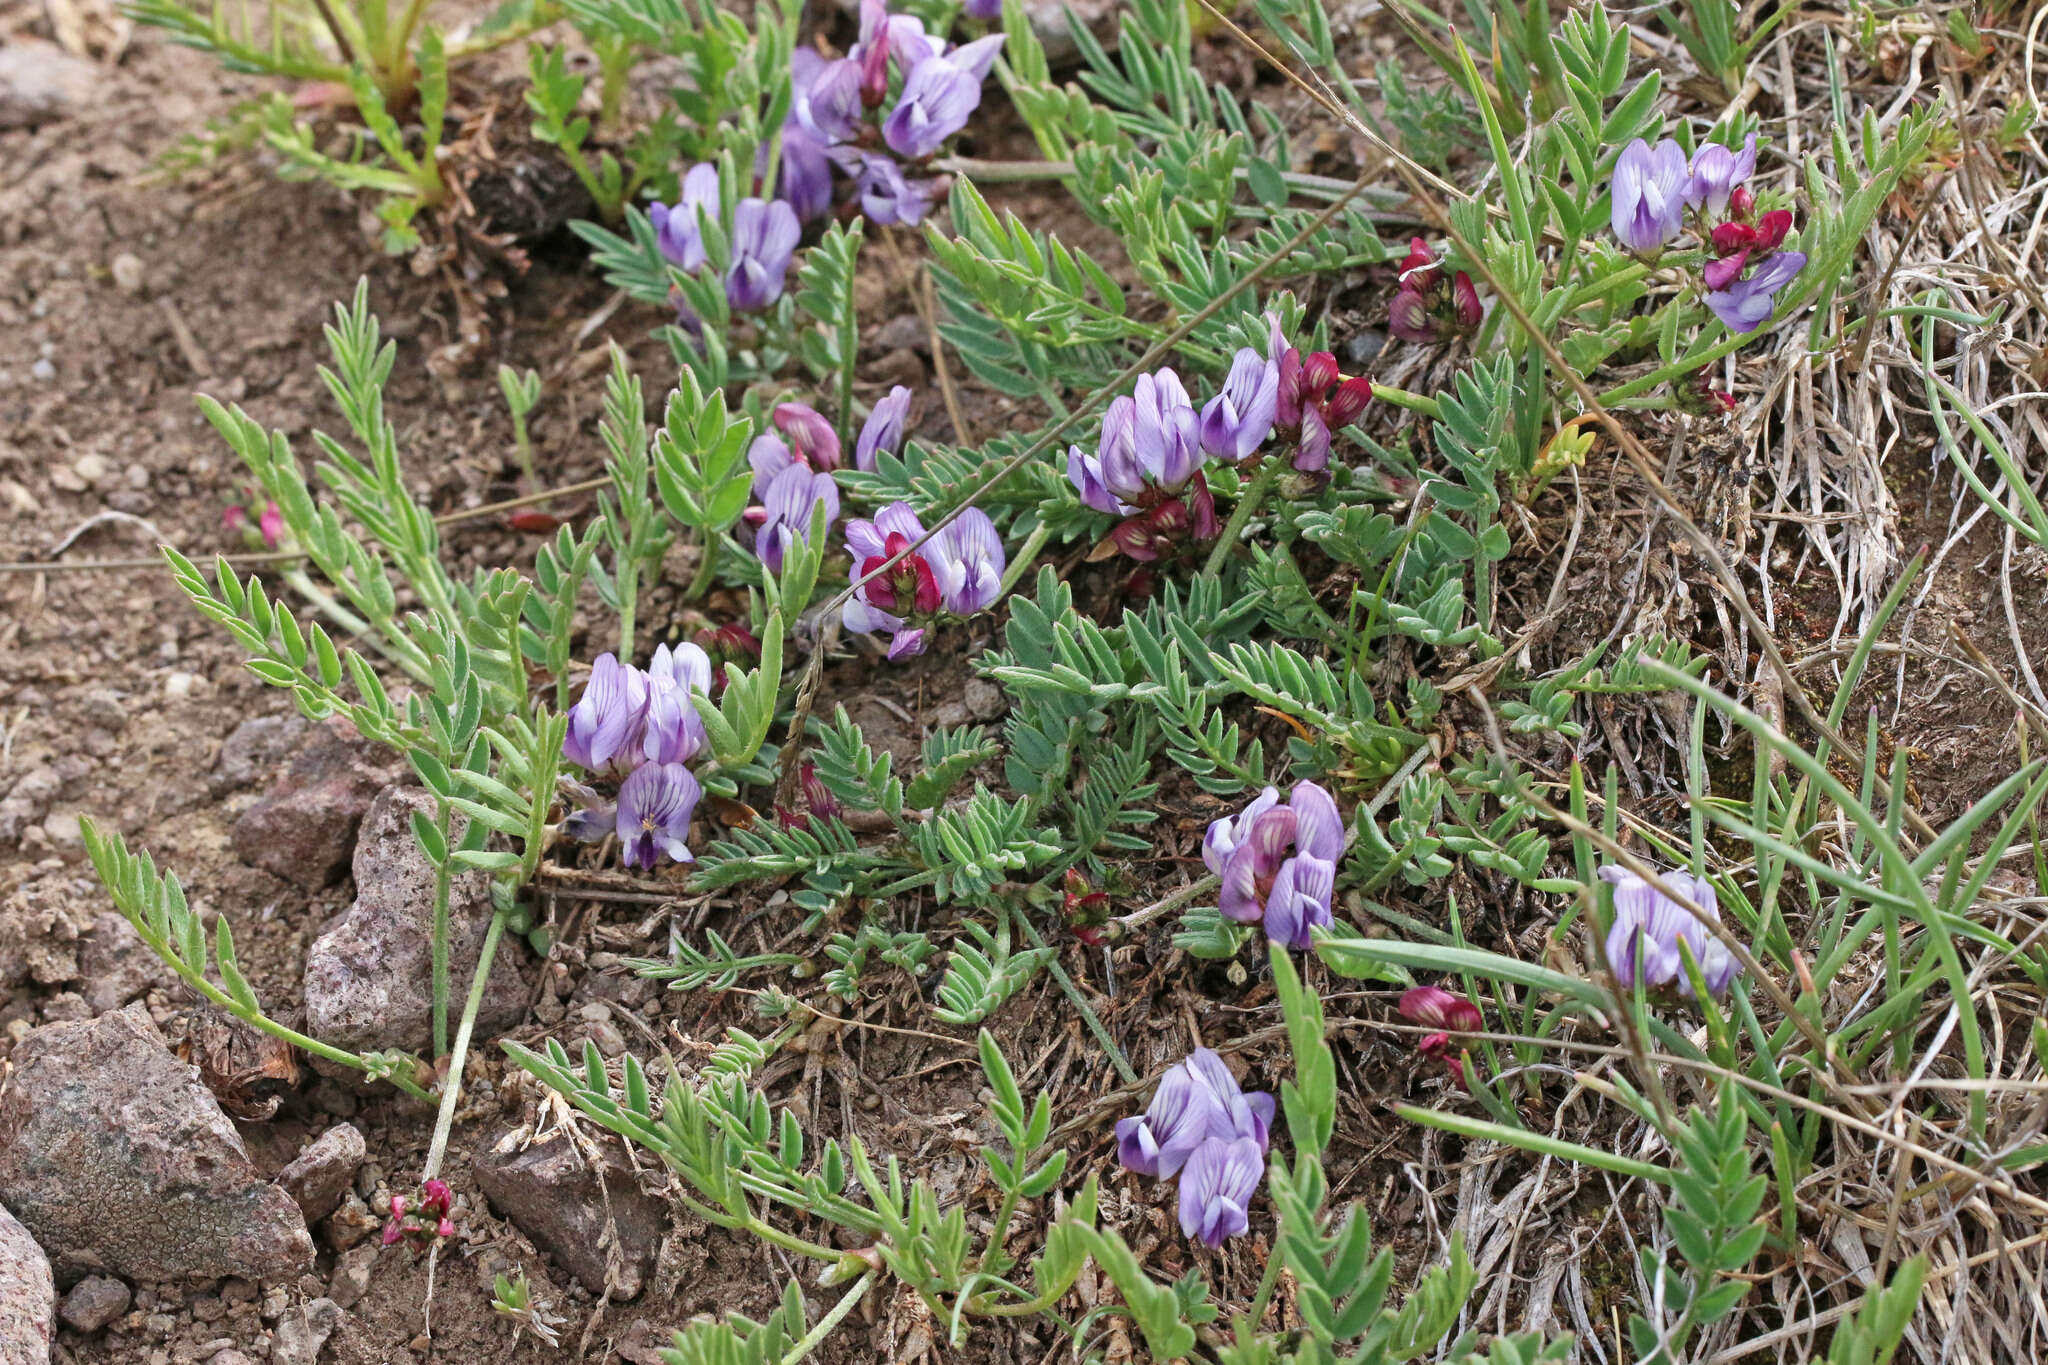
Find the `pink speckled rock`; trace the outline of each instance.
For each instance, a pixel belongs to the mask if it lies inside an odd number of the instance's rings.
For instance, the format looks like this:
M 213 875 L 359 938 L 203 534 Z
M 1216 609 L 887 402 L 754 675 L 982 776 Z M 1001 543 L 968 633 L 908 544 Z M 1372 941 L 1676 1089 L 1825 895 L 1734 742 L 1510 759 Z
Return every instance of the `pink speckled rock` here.
M 434 803 L 423 787 L 394 785 L 379 792 L 364 819 L 352 864 L 357 900 L 338 924 L 309 945 L 304 983 L 307 1034 L 321 1041 L 354 1051 L 389 1049 L 423 1050 L 431 1043 L 432 980 L 430 939 L 435 873 L 411 833 L 410 816 L 416 810 L 432 819 Z M 491 916 L 488 877 L 479 871 L 456 876 L 450 894 L 451 1027 L 467 991 Z M 476 1025 L 480 1039 L 519 1021 L 531 993 L 518 965 L 525 952 L 509 934 L 500 944 Z
M 198 1068 L 175 1059 L 141 1003 L 90 1021 L 47 1025 L 24 1038 L 13 1053 L 14 1075 L 0 1099 L 0 1197 L 58 1263 L 152 1281 L 233 1276 L 267 1280 L 310 1267 L 315 1248 L 292 1196 L 262 1178 L 238 1133 L 199 1078 Z
M 0 1208 L 0 1362 L 42 1363 L 50 1358 L 56 1296 L 51 1269 L 44 1253 L 26 1229 L 4 1208 Z

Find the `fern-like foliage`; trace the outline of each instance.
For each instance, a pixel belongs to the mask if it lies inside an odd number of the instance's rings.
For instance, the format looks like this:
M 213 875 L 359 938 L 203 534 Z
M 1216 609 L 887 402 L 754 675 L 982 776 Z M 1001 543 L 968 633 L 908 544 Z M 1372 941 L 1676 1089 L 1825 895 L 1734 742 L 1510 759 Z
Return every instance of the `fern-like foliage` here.
M 973 942 L 957 942 L 950 955 L 946 974 L 938 987 L 934 1018 L 960 1027 L 978 1023 L 1000 1008 L 1015 992 L 1028 982 L 1054 953 L 1050 948 L 1012 952 L 1009 916 L 1004 913 L 994 934 L 973 920 L 963 922 L 964 935 Z

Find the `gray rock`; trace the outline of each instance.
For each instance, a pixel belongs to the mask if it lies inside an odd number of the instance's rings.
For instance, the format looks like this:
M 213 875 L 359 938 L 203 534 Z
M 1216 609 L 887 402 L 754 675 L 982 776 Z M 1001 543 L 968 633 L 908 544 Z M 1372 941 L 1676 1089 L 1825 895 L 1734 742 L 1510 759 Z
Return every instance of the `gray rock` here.
M 172 1057 L 146 1008 L 139 1003 L 88 1022 L 51 1025 L 28 1034 L 13 1052 L 14 1075 L 0 1098 L 0 1196 L 60 1264 L 152 1281 L 243 1275 L 261 1279 L 297 1272 L 312 1263 L 314 1245 L 291 1196 L 261 1178 L 241 1138 L 193 1067 Z
M 668 1213 L 665 1202 L 641 1191 L 635 1174 L 611 1141 L 605 1141 L 603 1183 L 568 1138 L 559 1136 L 521 1147 L 528 1131 L 514 1127 L 478 1149 L 473 1168 L 478 1186 L 494 1208 L 593 1293 L 604 1291 L 609 1263 L 616 1254 L 616 1271 L 611 1280 L 611 1298 L 623 1302 L 639 1296 L 653 1265 Z M 616 1243 L 607 1239 L 608 1220 L 616 1228 Z
M 232 1348 L 218 1352 L 210 1357 L 209 1365 L 258 1365 L 255 1361 L 240 1350 Z
M 49 1260 L 27 1229 L 4 1209 L 0 1207 L 0 1361 L 25 1365 L 39 1365 L 50 1358 L 54 1333 L 55 1287 Z
M 92 99 L 99 82 L 99 69 L 93 64 L 70 55 L 56 45 L 33 40 L 18 39 L 0 48 L 0 130 L 28 127 L 66 117 Z
M 372 1245 L 353 1247 L 340 1255 L 329 1283 L 329 1296 L 342 1309 L 352 1308 L 367 1290 L 381 1247 Z
M 307 1147 L 279 1173 L 275 1181 L 292 1196 L 309 1226 L 330 1215 L 340 1204 L 366 1154 L 365 1139 L 353 1125 L 342 1122 L 329 1129 Z
M 51 803 L 59 794 L 63 785 L 61 776 L 54 766 L 43 765 L 27 772 L 12 785 L 4 799 L 0 799 L 0 845 L 13 846 L 24 830 L 41 822 Z
M 251 718 L 240 723 L 222 743 L 208 784 L 215 797 L 253 785 L 294 751 L 303 742 L 308 722 L 297 714 Z
M 343 1310 L 331 1299 L 322 1297 L 312 1300 L 287 1311 L 278 1321 L 271 1347 L 270 1365 L 315 1365 L 322 1348 L 340 1322 Z
M 364 819 L 353 867 L 357 898 L 340 922 L 310 945 L 304 982 L 307 1033 L 320 1040 L 349 1050 L 422 1049 L 431 1043 L 432 990 L 431 949 L 426 927 L 431 923 L 435 874 L 410 831 L 410 815 L 415 809 L 431 817 L 434 803 L 422 787 L 393 786 L 380 793 Z M 451 1030 L 478 959 L 491 913 L 486 875 L 475 871 L 455 877 L 450 893 Z M 519 965 L 523 951 L 509 934 L 501 940 L 477 1022 L 482 1037 L 518 1022 L 532 993 Z
M 128 1311 L 131 1301 L 131 1292 L 126 1284 L 112 1277 L 96 1275 L 81 1280 L 64 1297 L 59 1314 L 66 1325 L 83 1334 L 90 1334 L 98 1331 Z
M 96 916 L 91 934 L 80 941 L 79 970 L 85 984 L 84 997 L 94 1015 L 115 1011 L 169 978 L 170 972 L 156 955 L 150 951 L 124 917 L 108 910 Z
M 320 727 L 272 789 L 240 815 L 232 832 L 232 847 L 242 860 L 296 885 L 314 890 L 334 880 L 348 865 L 362 819 L 379 791 L 396 776 L 391 757 L 359 737 L 337 718 Z

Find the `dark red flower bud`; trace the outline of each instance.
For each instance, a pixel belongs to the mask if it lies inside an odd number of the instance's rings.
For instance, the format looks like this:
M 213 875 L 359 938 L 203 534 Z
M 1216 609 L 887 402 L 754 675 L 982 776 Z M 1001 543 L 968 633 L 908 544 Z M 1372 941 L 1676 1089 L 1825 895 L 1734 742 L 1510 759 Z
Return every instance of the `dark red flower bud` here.
M 1416 987 L 1404 993 L 1398 1005 L 1400 1015 L 1414 1022 L 1452 1032 L 1471 1032 L 1481 1028 L 1483 1021 L 1481 1012 L 1469 999 L 1438 987 Z M 1448 1038 L 1443 1034 L 1433 1034 L 1423 1040 L 1418 1048 L 1427 1054 L 1432 1044 L 1448 1046 Z
M 1214 499 L 1203 474 L 1198 471 L 1189 487 L 1186 499 L 1189 515 L 1189 532 L 1195 540 L 1204 541 L 1214 539 L 1219 532 L 1220 526 L 1215 511 Z
M 877 32 L 862 55 L 860 69 L 860 95 L 863 105 L 871 110 L 887 100 L 889 47 L 887 33 L 885 29 Z
M 423 1195 L 420 1206 L 421 1212 L 425 1214 L 446 1214 L 452 1206 L 452 1192 L 445 1182 L 438 1179 L 429 1179 L 422 1184 Z
M 1781 209 L 1765 213 L 1759 220 L 1754 234 L 1756 249 L 1760 251 L 1774 251 L 1785 239 L 1792 225 L 1792 215 L 1790 211 Z
M 1304 400 L 1312 400 L 1337 382 L 1341 376 L 1334 355 L 1326 351 L 1312 353 L 1303 361 L 1302 382 Z
M 1372 397 L 1372 386 L 1369 379 L 1361 376 L 1343 380 L 1324 406 L 1324 412 L 1327 423 L 1333 430 L 1351 424 L 1361 415 Z
M 1453 287 L 1453 302 L 1457 319 L 1461 327 L 1469 330 L 1477 327 L 1484 317 L 1484 311 L 1472 281 L 1466 272 L 1461 271 L 1456 274 Z
M 800 784 L 808 807 L 811 813 L 821 819 L 833 818 L 841 814 L 841 806 L 827 787 L 817 778 L 815 762 L 807 761 L 800 766 Z
M 1412 237 L 1408 256 L 1400 263 L 1401 280 L 1404 287 L 1411 287 L 1420 292 L 1427 292 L 1435 285 L 1437 277 L 1437 258 L 1422 237 Z
M 437 1238 L 445 1239 L 453 1237 L 456 1230 L 452 1220 L 444 1216 L 438 1222 L 435 1229 L 435 1234 Z
M 1711 241 L 1716 254 L 1724 257 L 1747 251 L 1755 246 L 1760 239 L 1757 229 L 1745 223 L 1729 222 L 1717 226 L 1711 233 Z
M 511 529 L 525 533 L 542 535 L 551 534 L 563 524 L 560 518 L 535 509 L 522 509 L 512 513 L 507 519 L 507 525 Z
M 1389 306 L 1389 330 L 1400 339 L 1417 344 L 1430 344 L 1438 338 L 1424 294 L 1404 286 L 1395 295 Z
M 1737 186 L 1732 192 L 1730 198 L 1730 212 L 1738 218 L 1747 219 L 1754 213 L 1754 198 L 1750 190 L 1745 186 Z

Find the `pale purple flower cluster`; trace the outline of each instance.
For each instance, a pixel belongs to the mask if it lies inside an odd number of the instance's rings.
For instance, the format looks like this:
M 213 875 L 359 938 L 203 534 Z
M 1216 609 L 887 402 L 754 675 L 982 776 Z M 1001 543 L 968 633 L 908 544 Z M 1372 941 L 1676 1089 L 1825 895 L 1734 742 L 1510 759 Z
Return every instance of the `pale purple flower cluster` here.
M 566 759 L 600 776 L 623 779 L 614 811 L 582 811 L 563 824 L 571 833 L 601 837 L 607 826 L 619 837 L 627 866 L 653 867 L 661 854 L 676 862 L 693 861 L 686 839 L 701 788 L 687 765 L 706 748 L 706 731 L 691 699 L 693 694 L 708 694 L 712 683 L 710 658 L 697 643 L 658 646 L 646 671 L 622 662 L 609 652 L 597 657 L 582 695 L 570 712 L 563 750 Z
M 858 519 L 847 522 L 846 541 L 853 558 L 848 581 L 860 585 L 842 608 L 842 623 L 851 633 L 889 633 L 888 657 L 893 660 L 923 652 L 929 629 L 942 613 L 965 618 L 988 608 L 997 598 L 1007 559 L 1001 539 L 985 512 L 969 506 L 918 551 L 910 550 L 926 533 L 910 505 L 899 501 L 883 508 L 872 521 Z
M 1102 553 L 1119 552 L 1142 563 L 1156 560 L 1188 544 L 1213 538 L 1218 532 L 1214 503 L 1202 466 L 1209 458 L 1236 465 L 1252 460 L 1276 434 L 1293 447 L 1289 465 L 1300 475 L 1295 493 L 1327 483 L 1332 431 L 1358 419 L 1372 395 L 1369 379 L 1342 377 L 1330 352 L 1303 353 L 1287 343 L 1276 316 L 1268 315 L 1270 330 L 1266 355 L 1249 346 L 1238 349 L 1221 389 L 1197 410 L 1177 374 L 1169 368 L 1138 377 L 1133 395 L 1114 398 L 1105 413 L 1096 451 L 1070 446 L 1066 471 L 1084 506 L 1123 519 L 1110 531 Z
M 1684 969 L 1679 944 L 1688 949 L 1711 996 L 1723 994 L 1740 966 L 1726 945 L 1686 907 L 1660 893 L 1645 880 L 1617 866 L 1601 867 L 1599 876 L 1613 886 L 1614 917 L 1605 940 L 1605 952 L 1621 987 L 1631 989 L 1639 982 L 1649 989 L 1674 988 L 1681 997 L 1690 998 L 1694 993 L 1690 977 Z M 1699 909 L 1710 920 L 1719 923 L 1717 895 L 1707 879 L 1676 871 L 1662 873 L 1660 879 Z
M 759 312 L 780 298 L 801 230 L 797 214 L 787 202 L 749 197 L 737 202 L 728 232 L 730 258 L 723 281 L 727 302 L 737 312 Z M 698 163 L 685 174 L 678 202 L 672 206 L 655 203 L 648 210 L 662 256 L 686 273 L 695 274 L 707 261 L 700 218 L 717 218 L 722 211 L 718 170 L 709 163 Z
M 1712 258 L 1701 270 L 1706 306 L 1733 332 L 1746 334 L 1762 327 L 1776 309 L 1775 294 L 1801 272 L 1809 259 L 1803 252 L 1777 250 L 1792 226 L 1791 212 L 1782 209 L 1758 215 L 1746 183 L 1755 172 L 1758 140 L 1751 133 L 1740 151 L 1714 142 L 1699 148 L 1688 163 L 1681 145 L 1667 137 L 1653 146 L 1637 138 L 1618 157 L 1612 180 L 1612 232 L 1627 250 L 1639 255 L 1656 256 L 1684 230 L 1688 209 L 1696 216 L 1696 227 Z
M 1261 922 L 1270 940 L 1298 950 L 1309 947 L 1313 928 L 1331 925 L 1335 868 L 1345 844 L 1344 823 L 1333 798 L 1319 784 L 1298 782 L 1287 804 L 1281 805 L 1278 790 L 1269 786 L 1238 815 L 1212 822 L 1202 845 L 1205 864 L 1221 879 L 1219 912 L 1236 922 Z
M 804 403 L 788 402 L 778 405 L 770 416 L 776 431 L 763 433 L 749 446 L 748 459 L 753 472 L 752 495 L 756 502 L 747 519 L 756 527 L 755 552 L 771 572 L 780 573 L 788 546 L 796 540 L 807 544 L 816 508 L 823 504 L 827 529 L 838 519 L 841 499 L 831 474 L 842 466 L 842 447 L 831 421 Z M 894 451 L 901 445 L 912 393 L 900 384 L 873 408 L 855 443 L 855 468 L 872 472 L 881 453 Z
M 1179 1219 L 1184 1233 L 1214 1248 L 1247 1229 L 1249 1201 L 1262 1175 L 1276 1103 L 1268 1092 L 1244 1093 L 1218 1054 L 1200 1046 L 1164 1075 L 1144 1115 L 1122 1119 L 1116 1125 L 1119 1159 L 1127 1169 L 1159 1180 L 1179 1176 Z
M 980 102 L 982 85 L 1005 39 L 994 33 L 962 45 L 950 45 L 911 16 L 890 14 L 883 0 L 862 0 L 860 39 L 844 58 L 829 60 L 803 49 L 791 61 L 795 95 L 783 135 L 783 157 L 778 193 L 804 219 L 828 212 L 833 201 L 832 167 L 852 178 L 863 214 L 878 225 L 920 223 L 938 192 L 936 181 L 909 177 L 904 168 L 928 160 L 963 127 Z M 892 65 L 902 79 L 893 105 L 888 101 Z M 984 2 L 980 18 L 993 17 Z

